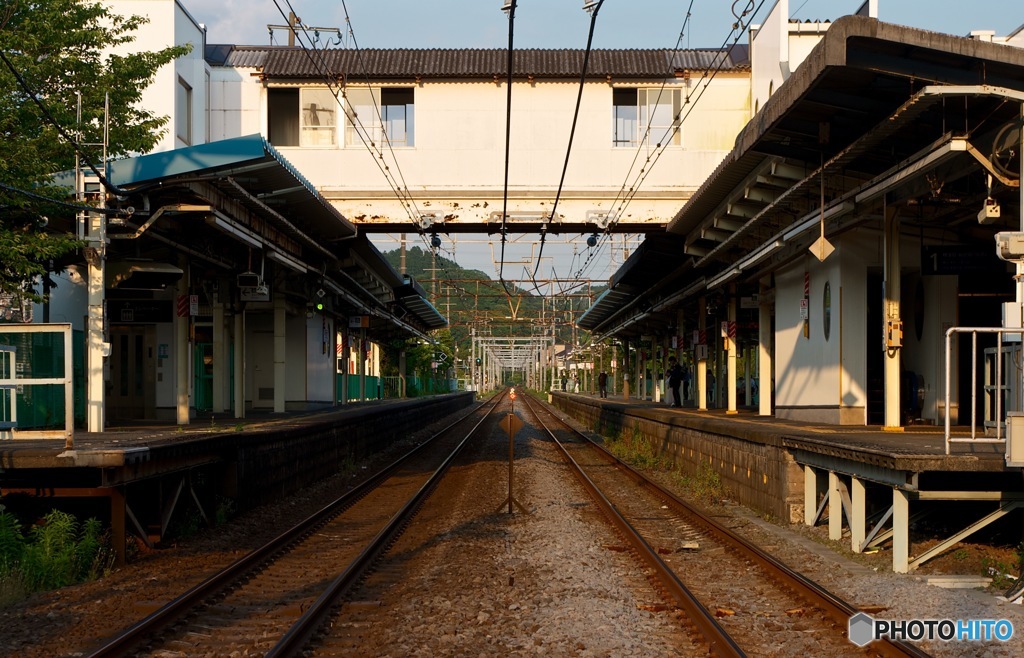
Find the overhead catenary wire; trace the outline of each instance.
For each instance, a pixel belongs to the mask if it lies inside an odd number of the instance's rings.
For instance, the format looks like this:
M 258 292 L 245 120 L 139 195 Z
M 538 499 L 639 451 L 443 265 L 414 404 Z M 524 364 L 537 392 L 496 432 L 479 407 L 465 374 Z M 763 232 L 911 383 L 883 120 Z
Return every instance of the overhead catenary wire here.
M 381 139 L 386 147 L 398 176 L 391 175 L 391 167 L 387 162 L 384 151 L 379 147 L 357 113 L 351 110 L 347 104 L 348 99 L 345 82 L 335 89 L 335 82 L 338 76 L 333 76 L 322 50 L 317 47 L 318 39 L 309 37 L 309 27 L 300 24 L 302 34 L 309 43 L 308 48 L 297 31 L 296 34 L 298 45 L 303 49 L 307 57 L 320 74 L 346 119 L 356 128 L 355 132 L 364 146 L 372 155 L 376 164 L 414 226 L 424 245 L 428 250 L 437 251 L 429 241 L 420 223 L 421 214 L 415 199 L 410 192 L 389 135 L 385 128 L 381 109 L 374 96 L 370 95 L 376 117 L 381 127 Z M 367 67 L 357 40 L 347 6 L 343 0 L 342 4 L 346 22 L 347 33 L 351 40 L 360 67 L 369 89 L 370 83 Z M 290 0 L 285 1 L 293 16 L 295 12 Z M 275 4 L 282 16 L 287 17 L 276 0 Z M 450 274 L 447 268 L 442 262 L 442 269 L 446 274 Z M 346 75 L 341 78 L 346 81 L 351 77 Z M 317 60 L 313 59 L 310 51 L 316 55 Z
M 506 117 L 504 168 L 503 200 L 500 231 L 501 235 L 501 251 L 499 265 L 499 280 L 510 298 L 511 294 L 506 284 L 503 275 L 505 248 L 507 238 L 506 221 L 507 217 L 511 136 L 512 86 L 513 82 L 514 46 L 514 25 L 517 0 L 508 0 L 508 23 L 507 74 Z
M 111 183 L 92 161 L 75 138 L 57 121 L 41 98 L 39 94 L 33 90 L 24 77 L 11 62 L 4 51 L 0 49 L 0 58 L 15 78 L 26 95 L 40 110 L 46 119 L 71 146 L 78 155 L 83 159 L 87 166 L 99 180 L 101 184 L 108 192 L 118 195 L 125 195 L 129 192 Z
M 549 219 L 549 223 L 556 221 L 557 210 L 568 168 L 586 80 L 586 75 L 591 52 L 597 17 L 604 0 L 598 0 L 598 2 L 590 8 L 590 22 L 586 47 L 582 64 L 576 102 L 563 164 L 561 175 Z M 541 261 L 545 244 L 547 222 L 541 229 L 540 240 L 540 248 L 531 277 L 536 291 L 540 292 L 536 282 L 536 277 Z
M 356 134 L 365 148 L 371 153 L 375 164 L 381 172 L 392 191 L 398 199 L 403 209 L 414 223 L 418 223 L 418 217 L 414 211 L 414 207 L 402 193 L 401 186 L 391 173 L 384 154 L 369 137 L 369 133 L 356 113 L 351 112 L 342 100 L 345 96 L 343 88 L 336 88 L 336 83 L 332 78 L 330 69 L 321 51 L 316 48 L 309 36 L 307 28 L 301 26 L 301 34 L 296 31 L 296 40 L 304 54 L 322 78 L 345 117 L 357 127 Z M 287 20 L 287 15 L 281 7 L 279 0 L 274 0 L 275 5 L 282 16 Z M 303 42 L 303 36 L 310 42 L 309 47 Z M 285 0 L 290 9 L 294 13 L 289 0 Z
M 653 158 L 650 156 L 623 198 L 622 206 L 613 216 L 601 237 L 601 247 L 606 243 L 614 225 L 625 211 L 654 166 L 667 148 L 668 141 L 679 131 L 710 84 L 725 65 L 727 48 L 735 45 L 749 26 L 749 22 L 745 24 L 743 19 L 748 16 L 753 16 L 759 13 L 764 4 L 764 0 L 760 0 L 755 8 L 753 0 L 748 0 L 740 14 L 734 14 L 737 20 L 723 42 L 717 64 L 711 74 L 706 69 L 697 83 L 698 91 L 695 97 L 688 97 L 687 101 L 673 119 L 672 125 L 666 129 L 654 152 Z M 582 277 L 597 250 L 595 249 L 578 272 L 576 278 Z

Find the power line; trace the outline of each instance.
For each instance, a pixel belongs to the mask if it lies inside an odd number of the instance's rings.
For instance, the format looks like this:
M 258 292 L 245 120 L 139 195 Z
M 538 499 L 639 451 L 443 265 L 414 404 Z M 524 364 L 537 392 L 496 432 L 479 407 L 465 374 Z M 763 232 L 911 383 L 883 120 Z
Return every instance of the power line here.
M 687 101 L 675 116 L 671 126 L 665 130 L 652 157 L 648 156 L 647 161 L 624 197 L 620 211 L 611 214 L 611 219 L 602 236 L 602 246 L 607 240 L 613 227 L 635 196 L 641 186 L 666 149 L 669 141 L 679 131 L 697 103 L 716 76 L 725 67 L 727 47 L 735 45 L 746 30 L 748 25 L 744 24 L 744 17 L 756 15 L 761 9 L 765 0 L 760 0 L 755 9 L 753 0 L 748 0 L 739 14 L 733 13 L 737 20 L 724 40 L 719 52 L 718 62 L 711 75 L 706 69 L 697 83 L 699 90 L 695 98 L 687 97 Z M 577 274 L 581 277 L 592 257 L 593 253 Z
M 55 118 L 41 99 L 39 94 L 32 89 L 22 75 L 12 64 L 3 50 L 0 50 L 0 58 L 15 78 L 28 98 L 36 104 L 47 120 L 65 140 L 69 142 L 74 150 L 85 162 L 89 168 L 108 192 L 118 195 L 125 195 L 130 192 L 109 182 L 105 175 L 101 173 L 81 147 L 76 139 L 74 139 Z
M 304 54 L 320 75 L 334 98 L 343 115 L 357 127 L 356 134 L 364 146 L 371 154 L 375 163 L 411 220 L 416 224 L 417 218 L 410 206 L 414 205 L 402 193 L 400 183 L 390 175 L 390 167 L 385 160 L 384 152 L 378 148 L 372 140 L 368 141 L 369 133 L 356 113 L 352 113 L 342 99 L 348 101 L 343 88 L 337 89 L 330 75 L 331 71 L 322 52 L 315 47 L 306 27 L 302 25 L 302 36 L 296 33 L 297 41 Z M 288 19 L 278 0 L 274 0 L 275 5 L 283 18 Z M 303 43 L 303 36 L 310 42 L 310 47 Z M 290 0 L 285 0 L 291 10 L 294 15 Z M 395 161 L 396 169 L 400 169 Z M 313 52 L 317 57 L 313 58 Z
M 558 205 L 562 191 L 568 167 L 583 94 L 597 17 L 604 0 L 600 0 L 589 9 L 591 13 L 589 31 L 581 71 L 576 102 L 560 180 L 549 218 L 549 222 L 555 221 Z M 540 248 L 531 279 L 535 278 L 540 265 L 546 238 L 546 223 L 540 233 Z M 539 292 L 535 279 L 534 281 L 535 289 Z
M 504 166 L 503 203 L 500 229 L 501 235 L 501 255 L 499 263 L 499 280 L 511 298 L 503 276 L 505 246 L 507 238 L 506 224 L 508 200 L 509 172 L 511 135 L 512 88 L 513 81 L 514 47 L 514 26 L 515 12 L 517 4 L 517 0 L 509 0 L 502 10 L 508 10 L 508 20 L 507 79 L 505 149 Z

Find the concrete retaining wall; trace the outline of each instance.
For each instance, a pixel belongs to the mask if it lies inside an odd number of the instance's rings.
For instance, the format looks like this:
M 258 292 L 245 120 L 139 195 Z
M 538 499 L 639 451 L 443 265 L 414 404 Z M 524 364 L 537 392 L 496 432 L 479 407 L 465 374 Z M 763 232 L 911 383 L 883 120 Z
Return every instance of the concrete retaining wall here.
M 385 409 L 375 404 L 324 416 L 324 421 L 270 432 L 255 431 L 238 435 L 228 449 L 232 454 L 226 455 L 222 494 L 235 500 L 239 509 L 247 509 L 288 495 L 312 483 L 333 475 L 350 463 L 361 460 L 443 417 L 473 404 L 473 394 L 468 392 L 389 403 Z
M 779 445 L 775 436 L 753 438 L 742 436 L 733 428 L 728 434 L 724 432 L 726 425 L 713 419 L 671 414 L 659 409 L 558 394 L 553 394 L 553 405 L 604 436 L 630 435 L 637 431 L 650 442 L 657 454 L 667 457 L 686 475 L 696 475 L 708 467 L 718 474 L 730 498 L 746 506 L 788 522 L 797 523 L 803 520 L 803 473 L 787 450 Z

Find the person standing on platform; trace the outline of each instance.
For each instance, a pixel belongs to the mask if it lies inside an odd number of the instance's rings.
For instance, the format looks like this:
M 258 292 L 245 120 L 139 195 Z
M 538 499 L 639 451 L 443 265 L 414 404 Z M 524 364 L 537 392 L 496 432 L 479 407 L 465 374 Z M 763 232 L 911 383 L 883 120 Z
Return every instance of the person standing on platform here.
M 561 379 L 562 389 L 564 392 L 568 392 L 568 390 L 567 386 L 568 380 L 565 374 L 563 372 L 563 375 Z
M 598 381 L 600 396 L 602 398 L 607 398 L 607 372 L 601 371 L 598 377 Z
M 672 397 L 670 401 L 672 407 L 681 407 L 680 386 L 682 382 L 683 374 L 682 368 L 678 363 L 675 356 L 669 358 L 669 366 L 667 374 L 669 386 L 672 392 Z

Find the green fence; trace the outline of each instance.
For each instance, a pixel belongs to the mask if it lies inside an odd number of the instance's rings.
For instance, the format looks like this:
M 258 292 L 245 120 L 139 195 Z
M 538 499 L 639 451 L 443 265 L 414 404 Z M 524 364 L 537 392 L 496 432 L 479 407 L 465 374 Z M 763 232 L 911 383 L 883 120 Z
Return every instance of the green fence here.
M 70 325 L 18 324 L 0 325 L 0 430 L 14 430 L 25 438 L 71 436 L 74 408 L 73 390 L 72 339 Z

